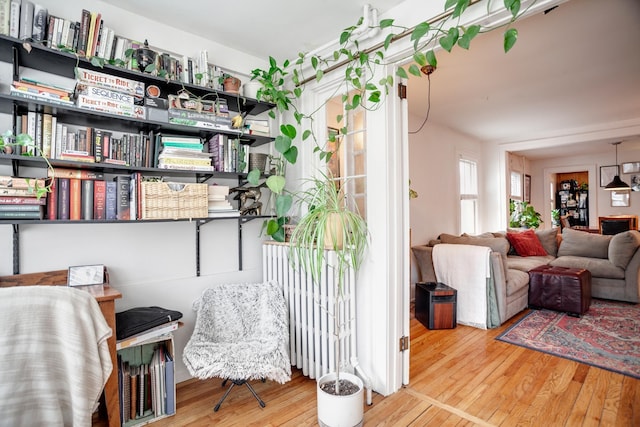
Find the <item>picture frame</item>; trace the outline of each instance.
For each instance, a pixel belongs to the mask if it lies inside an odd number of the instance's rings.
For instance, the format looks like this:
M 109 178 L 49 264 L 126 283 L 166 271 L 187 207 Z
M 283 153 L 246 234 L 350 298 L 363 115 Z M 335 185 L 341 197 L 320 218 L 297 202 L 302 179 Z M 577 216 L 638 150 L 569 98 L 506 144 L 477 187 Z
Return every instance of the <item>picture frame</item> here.
M 631 176 L 630 183 L 632 191 L 640 191 L 640 174 L 636 174 Z
M 600 187 L 604 187 L 612 181 L 616 175 L 619 175 L 619 165 L 611 165 L 609 166 L 600 166 Z
M 72 287 L 81 286 L 98 285 L 104 283 L 104 265 L 101 264 L 97 265 L 90 265 L 70 266 L 68 269 L 68 286 Z
M 611 191 L 611 207 L 629 207 L 629 190 L 619 191 Z
M 524 202 L 530 203 L 531 201 L 531 176 L 525 173 L 524 178 Z
M 622 163 L 622 173 L 636 173 L 640 172 L 640 162 L 625 162 L 627 163 Z

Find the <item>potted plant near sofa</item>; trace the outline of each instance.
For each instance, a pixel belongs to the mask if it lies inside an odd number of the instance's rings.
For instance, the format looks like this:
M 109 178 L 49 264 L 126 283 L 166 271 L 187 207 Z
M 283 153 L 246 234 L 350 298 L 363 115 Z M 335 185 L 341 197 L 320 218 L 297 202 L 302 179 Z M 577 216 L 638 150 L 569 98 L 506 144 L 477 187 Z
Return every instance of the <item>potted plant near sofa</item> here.
M 539 225 L 543 222 L 541 214 L 535 210 L 535 209 L 530 203 L 522 201 L 516 201 L 510 198 L 510 219 L 509 226 L 513 228 L 530 228 L 534 229 L 539 227 Z
M 357 212 L 350 209 L 348 195 L 344 191 L 345 186 L 338 187 L 336 181 L 330 176 L 320 173 L 318 177 L 308 179 L 308 188 L 297 194 L 297 202 L 307 210 L 293 230 L 290 241 L 291 258 L 292 262 L 310 275 L 316 285 L 320 284 L 324 274 L 333 274 L 334 291 L 335 299 L 328 303 L 333 305 L 332 315 L 334 323 L 334 346 L 336 365 L 336 371 L 323 376 L 318 381 L 318 419 L 321 425 L 357 425 L 363 421 L 363 396 L 364 386 L 362 380 L 355 375 L 340 371 L 341 342 L 339 338 L 352 319 L 343 319 L 344 311 L 339 308 L 344 301 L 344 279 L 350 268 L 357 273 L 363 259 L 369 236 L 365 220 Z

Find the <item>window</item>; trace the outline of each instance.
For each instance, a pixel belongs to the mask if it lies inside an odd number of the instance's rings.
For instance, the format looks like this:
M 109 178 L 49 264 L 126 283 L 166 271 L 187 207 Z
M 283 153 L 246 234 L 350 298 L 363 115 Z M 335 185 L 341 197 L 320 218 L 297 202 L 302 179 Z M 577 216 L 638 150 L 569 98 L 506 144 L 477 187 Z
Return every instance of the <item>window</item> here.
M 366 219 L 366 133 L 365 110 L 361 107 L 345 111 L 341 106 L 339 111 L 328 111 L 327 121 L 330 125 L 327 133 L 336 135 L 336 142 L 328 144 L 328 150 L 335 152 L 327 166 L 328 171 L 339 181 L 339 188 L 344 187 L 345 193 L 349 194 L 348 202 L 356 205 L 348 207 L 352 210 L 357 209 L 360 215 Z M 342 115 L 344 122 L 338 123 L 332 123 L 336 119 L 330 115 L 337 112 Z M 339 134 L 338 126 L 346 126 L 346 134 Z M 341 96 L 335 98 L 336 101 L 341 100 Z
M 459 159 L 460 206 L 460 233 L 477 234 L 477 213 L 478 189 L 477 162 L 467 159 Z

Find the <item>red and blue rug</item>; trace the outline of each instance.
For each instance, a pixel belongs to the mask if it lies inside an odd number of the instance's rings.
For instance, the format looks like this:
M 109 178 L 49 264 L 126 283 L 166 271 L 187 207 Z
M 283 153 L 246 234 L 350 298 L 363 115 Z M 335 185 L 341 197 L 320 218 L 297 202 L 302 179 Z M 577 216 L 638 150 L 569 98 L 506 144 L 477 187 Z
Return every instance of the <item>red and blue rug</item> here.
M 580 362 L 635 378 L 640 379 L 640 305 L 593 299 L 589 311 L 580 318 L 572 317 L 566 314 L 548 310 L 533 310 L 514 325 L 496 338 L 501 341 Z

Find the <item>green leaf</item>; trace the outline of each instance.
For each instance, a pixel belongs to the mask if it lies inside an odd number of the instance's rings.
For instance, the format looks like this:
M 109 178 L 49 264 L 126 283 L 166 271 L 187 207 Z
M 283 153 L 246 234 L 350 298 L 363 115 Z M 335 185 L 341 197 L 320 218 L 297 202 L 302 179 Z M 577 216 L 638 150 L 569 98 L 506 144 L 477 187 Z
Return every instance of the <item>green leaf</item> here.
M 311 131 L 309 130 L 305 130 L 303 133 L 302 139 L 303 141 L 307 139 L 311 135 Z
M 375 84 L 371 83 L 367 83 L 365 87 L 366 90 L 370 91 L 374 91 L 378 89 L 378 88 Z
M 514 28 L 509 28 L 504 34 L 504 51 L 505 53 L 509 51 L 515 44 L 517 41 L 518 35 L 518 31 Z
M 259 169 L 253 169 L 248 173 L 247 177 L 247 181 L 252 185 L 258 185 L 259 180 L 261 176 L 261 173 Z
M 353 109 L 357 108 L 360 104 L 361 100 L 361 95 L 357 94 L 355 94 L 352 99 L 352 103 L 351 104 Z
M 456 18 L 460 16 L 467 8 L 469 6 L 470 0 L 458 0 L 456 6 L 456 7 L 452 15 L 452 18 Z
M 296 87 L 293 92 L 296 98 L 300 98 L 300 97 L 302 93 L 302 89 L 300 87 Z
M 418 77 L 421 77 L 421 72 L 419 67 L 415 64 L 411 64 L 409 68 L 409 73 Z
M 296 129 L 293 125 L 288 124 L 284 124 L 280 126 L 280 130 L 282 134 L 290 138 L 291 140 L 295 138 L 297 134 Z
M 448 52 L 450 52 L 457 41 L 459 36 L 459 31 L 457 27 L 453 27 L 449 29 L 449 30 L 446 36 L 441 37 L 439 40 L 440 45 Z
M 274 145 L 277 151 L 281 153 L 285 153 L 291 146 L 292 141 L 289 137 L 282 135 L 280 135 L 275 138 Z
M 458 0 L 446 0 L 444 9 L 447 10 L 456 4 Z
M 423 36 L 427 34 L 430 28 L 430 26 L 428 22 L 422 22 L 415 27 L 411 35 L 411 40 L 416 42 L 420 40 Z
M 390 45 L 392 41 L 394 36 L 395 36 L 394 34 L 390 34 L 385 38 L 384 45 L 384 49 L 387 50 L 388 50 Z
M 368 99 L 370 102 L 379 103 L 380 101 L 381 94 L 380 91 L 373 91 L 375 92 L 371 92 L 368 98 Z
M 283 217 L 287 214 L 290 209 L 292 205 L 292 197 L 287 194 L 283 194 L 276 197 L 276 215 L 279 217 Z
M 298 112 L 294 112 L 294 117 L 297 123 L 298 124 L 300 125 L 302 120 L 304 116 L 303 114 Z
M 323 75 L 324 74 L 322 70 L 317 70 L 316 75 L 316 81 L 318 81 L 318 82 L 322 79 Z
M 405 70 L 401 67 L 399 67 L 396 71 L 396 75 L 401 78 L 406 79 L 408 78 L 408 76 Z
M 356 88 L 359 89 L 361 88 L 361 84 L 359 79 L 357 78 L 355 78 L 351 80 L 351 84 Z
M 520 9 L 521 5 L 521 1 L 519 0 L 504 0 L 505 9 L 506 7 L 510 12 L 514 18 L 516 17 Z
M 314 55 L 311 59 L 311 64 L 314 70 L 315 69 L 316 69 L 318 65 L 318 58 L 315 56 Z
M 338 123 L 342 122 L 343 119 L 343 115 L 342 114 L 338 114 L 336 117 L 336 122 Z
M 430 50 L 426 52 L 426 57 L 428 64 L 434 67 L 437 67 L 437 61 L 436 56 L 433 50 Z
M 348 40 L 351 34 L 349 31 L 345 31 L 341 33 L 339 42 L 341 45 L 346 43 Z
M 271 109 L 268 113 L 269 117 L 273 119 L 275 119 L 276 116 L 274 111 L 272 110 Z
M 273 235 L 280 227 L 276 220 L 271 219 L 271 220 L 268 221 L 267 226 L 267 234 L 269 235 Z
M 392 26 L 394 21 L 393 19 L 384 19 L 380 21 L 379 25 L 381 29 L 387 28 Z
M 277 66 L 277 61 L 271 56 L 269 56 L 269 63 L 271 68 L 276 68 Z
M 458 45 L 463 48 L 468 50 L 470 45 L 471 40 L 477 36 L 480 30 L 480 26 L 476 25 L 473 25 L 466 30 L 463 35 L 458 41 Z
M 427 64 L 426 56 L 424 53 L 420 52 L 415 52 L 413 56 L 414 60 L 421 66 L 423 66 Z
M 287 151 L 283 153 L 284 158 L 291 164 L 295 164 L 297 160 L 298 152 L 298 150 L 296 146 L 291 146 Z
M 280 175 L 272 175 L 267 178 L 266 182 L 267 186 L 273 193 L 280 194 L 284 188 L 285 186 L 286 181 L 284 177 Z
M 271 235 L 274 240 L 278 242 L 284 242 L 285 240 L 285 232 L 283 227 L 279 226 L 279 228 L 273 233 Z

